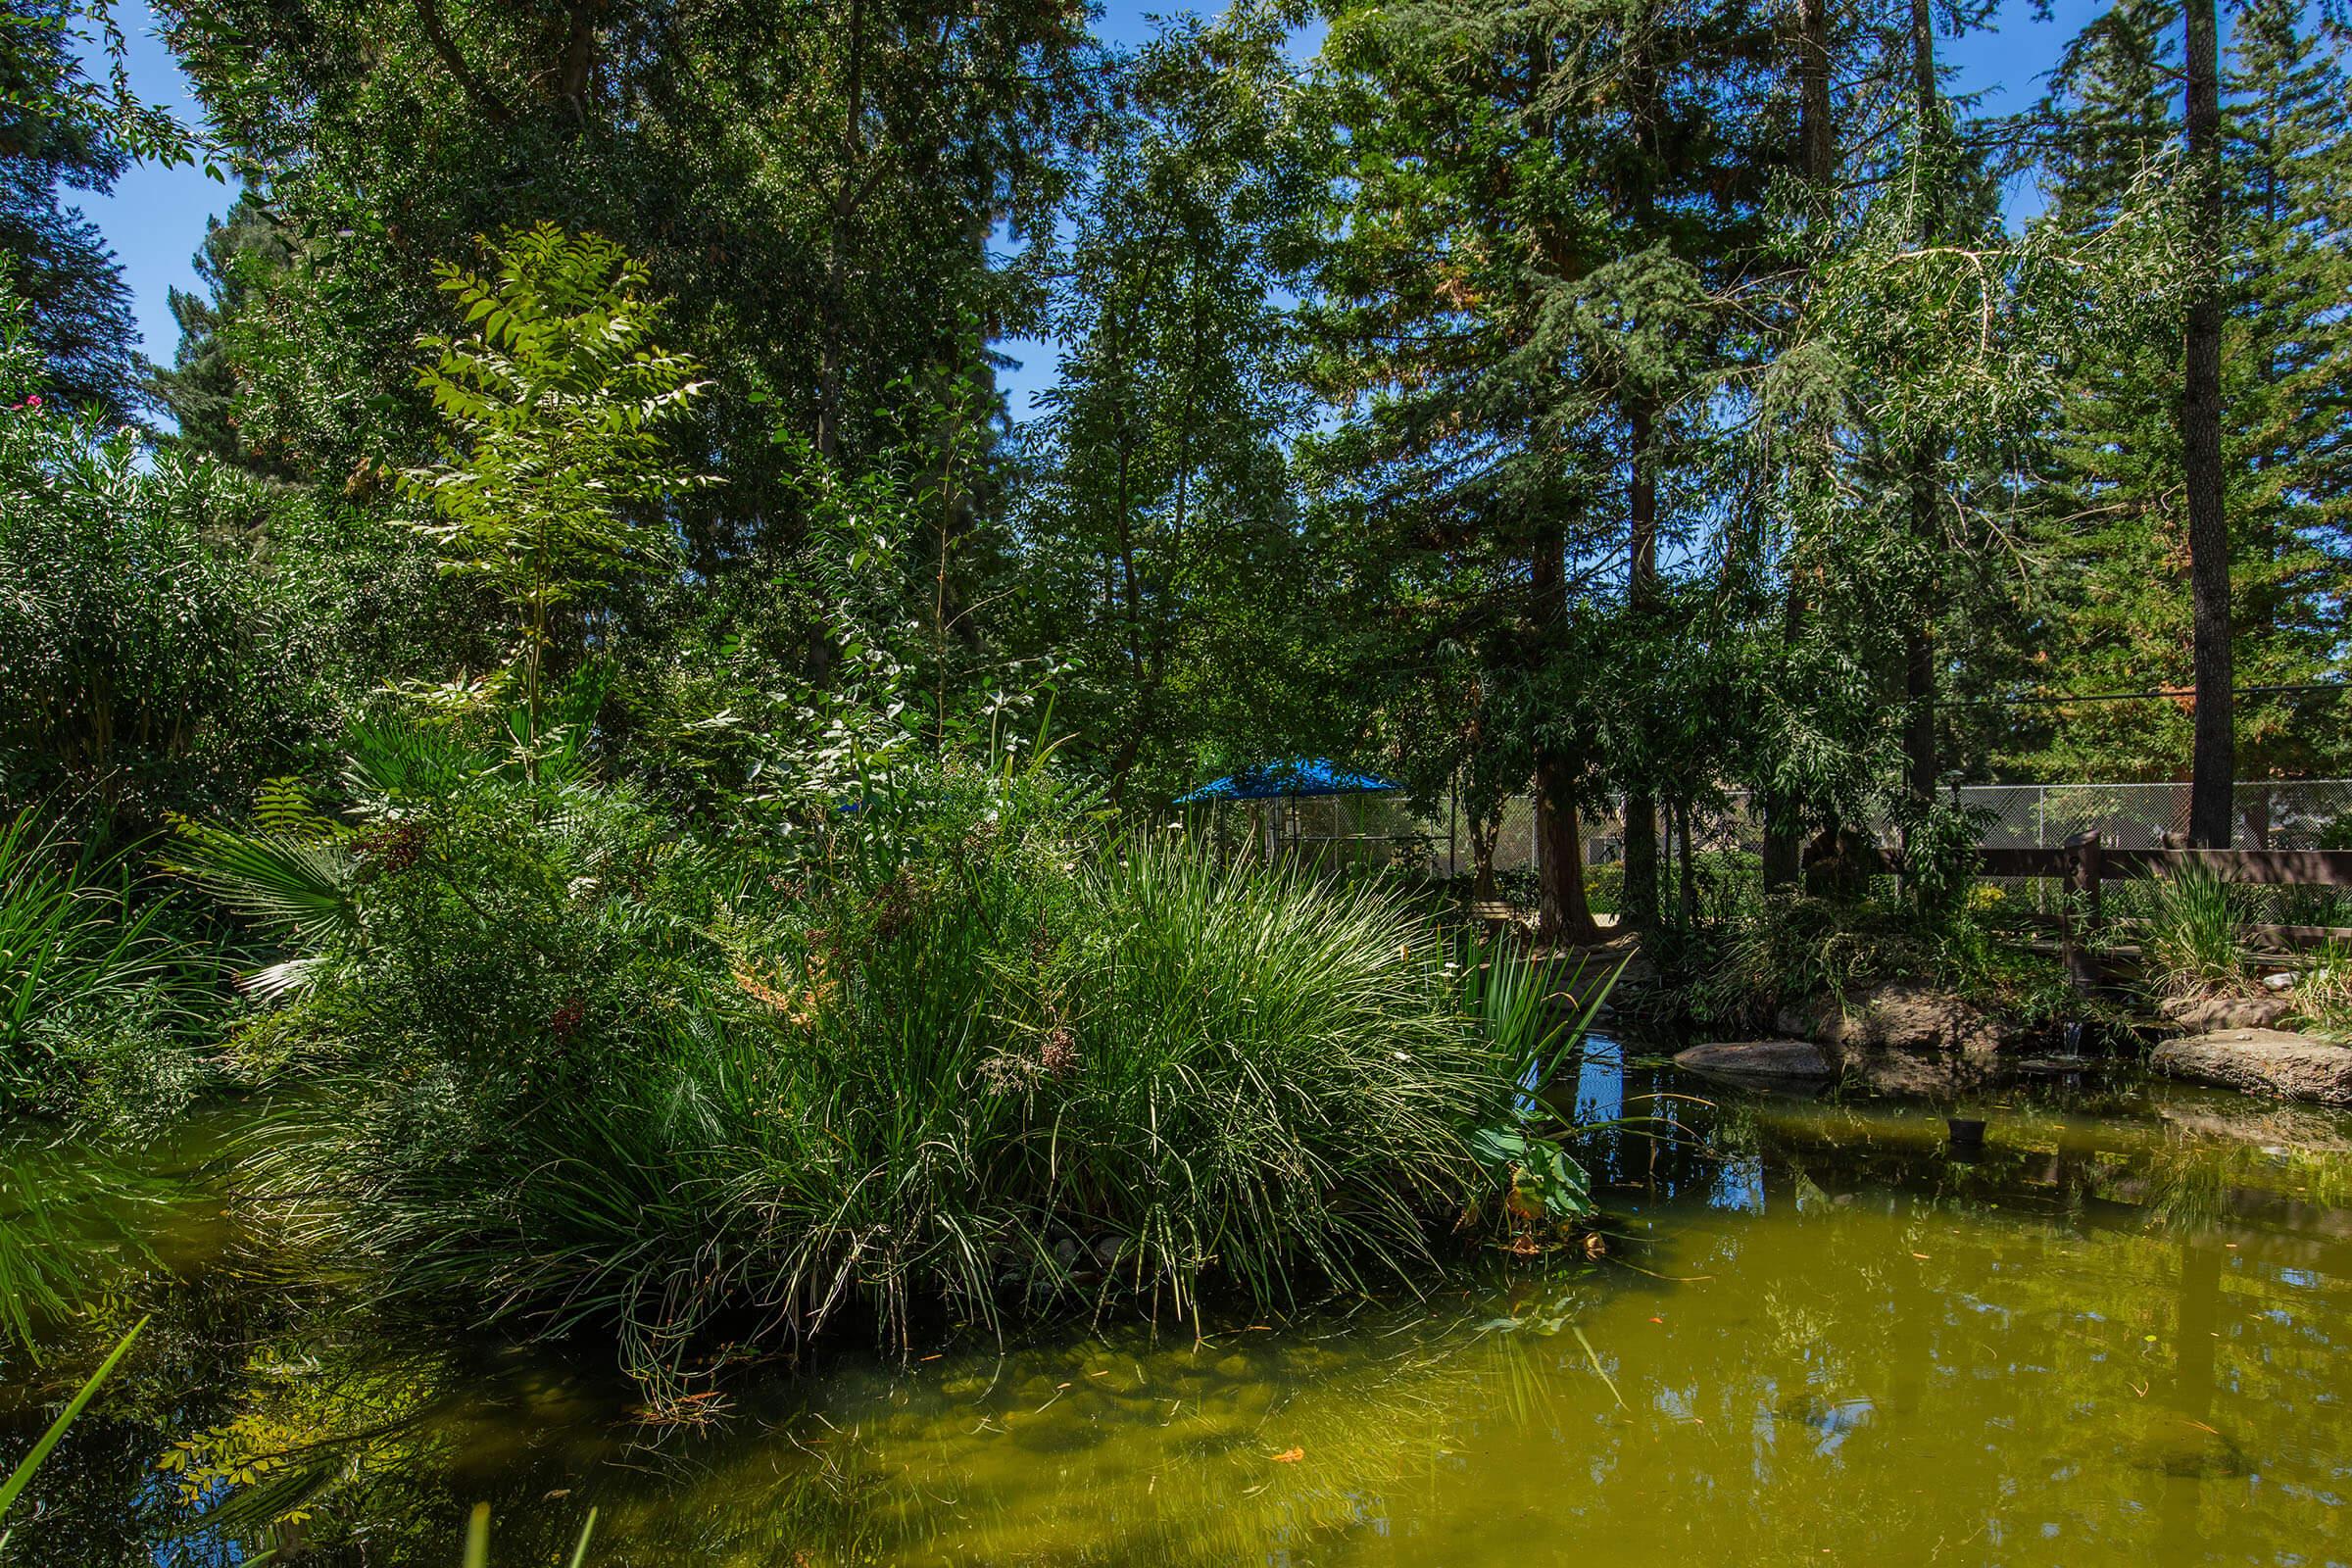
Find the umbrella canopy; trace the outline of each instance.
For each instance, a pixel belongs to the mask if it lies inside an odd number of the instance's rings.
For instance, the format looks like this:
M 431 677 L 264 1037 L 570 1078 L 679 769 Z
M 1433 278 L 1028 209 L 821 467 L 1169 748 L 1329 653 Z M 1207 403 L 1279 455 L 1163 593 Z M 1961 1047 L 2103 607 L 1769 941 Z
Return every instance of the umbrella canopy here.
M 1182 797 L 1177 804 L 1389 792 L 1400 789 L 1399 785 L 1371 774 L 1342 767 L 1326 759 L 1302 759 L 1265 763 L 1213 781 Z

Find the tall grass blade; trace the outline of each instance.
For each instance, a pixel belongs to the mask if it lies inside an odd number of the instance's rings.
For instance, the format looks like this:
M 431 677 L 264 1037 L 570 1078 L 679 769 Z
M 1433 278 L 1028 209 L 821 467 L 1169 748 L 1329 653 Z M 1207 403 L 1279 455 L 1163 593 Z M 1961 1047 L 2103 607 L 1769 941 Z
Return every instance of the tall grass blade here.
M 597 1518 L 597 1510 L 592 1506 L 586 1518 L 569 1561 L 568 1568 L 583 1568 L 588 1548 Z
M 73 1423 L 92 1399 L 102 1384 L 126 1353 L 150 1319 L 142 1317 L 127 1333 L 76 1394 L 0 1488 L 0 1520 L 4 1517 Z

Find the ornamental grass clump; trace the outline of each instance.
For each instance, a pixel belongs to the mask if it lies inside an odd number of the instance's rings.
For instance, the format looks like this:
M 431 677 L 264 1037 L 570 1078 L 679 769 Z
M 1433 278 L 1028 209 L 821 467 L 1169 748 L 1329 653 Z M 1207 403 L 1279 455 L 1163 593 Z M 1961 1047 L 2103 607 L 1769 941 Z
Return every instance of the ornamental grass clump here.
M 0 824 L 0 1118 L 27 1114 L 133 1124 L 179 1107 L 202 1075 L 192 1039 L 215 1006 L 218 969 L 210 951 L 173 940 L 166 925 L 169 896 L 144 895 L 126 861 L 82 853 L 42 828 L 29 811 Z
M 2180 864 L 2154 881 L 2151 912 L 2145 931 L 2144 947 L 2149 982 L 2166 999 L 2191 999 L 2239 994 L 2250 988 L 2251 976 L 2239 928 L 2241 913 L 2230 888 L 2212 869 L 2192 861 Z
M 1091 797 L 1037 766 L 1015 772 L 949 762 L 887 779 L 785 853 L 693 842 L 631 793 L 568 775 L 539 754 L 536 779 L 510 765 L 414 794 L 359 788 L 360 823 L 323 822 L 305 844 L 309 895 L 271 900 L 237 878 L 269 858 L 231 853 L 232 835 L 190 844 L 188 868 L 243 909 L 300 911 L 295 963 L 271 971 L 283 1002 L 240 1042 L 252 1070 L 308 1087 L 283 1102 L 251 1167 L 297 1243 L 360 1261 L 385 1298 L 541 1332 L 616 1331 L 627 1365 L 660 1382 L 716 1337 L 794 1340 L 850 1317 L 904 1345 L 934 1325 L 1117 1307 L 1197 1320 L 1206 1295 L 1263 1309 L 1316 1290 L 1412 1278 L 1500 1176 L 1472 1144 L 1479 1129 L 1514 1121 L 1539 1020 L 1473 1006 L 1427 926 L 1396 899 L 1265 866 L 1221 864 L 1184 842 L 1106 836 Z

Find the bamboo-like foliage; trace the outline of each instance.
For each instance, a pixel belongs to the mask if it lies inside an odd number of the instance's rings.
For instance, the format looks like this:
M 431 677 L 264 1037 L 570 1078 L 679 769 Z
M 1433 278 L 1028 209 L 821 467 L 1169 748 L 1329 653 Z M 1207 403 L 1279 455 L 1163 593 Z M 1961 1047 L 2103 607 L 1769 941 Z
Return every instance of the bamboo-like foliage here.
M 423 336 L 418 345 L 433 357 L 417 377 L 446 425 L 439 462 L 401 473 L 402 488 L 433 512 L 420 528 L 441 549 L 445 570 L 482 576 L 515 613 L 531 738 L 537 737 L 543 666 L 555 637 L 555 614 L 629 570 L 646 570 L 669 559 L 672 541 L 662 508 L 677 494 L 706 481 L 674 461 L 663 434 L 708 387 L 693 360 L 657 343 L 662 315 L 643 267 L 612 242 L 544 224 L 506 235 L 493 247 L 487 274 L 438 263 L 439 287 L 463 316 L 466 333 Z

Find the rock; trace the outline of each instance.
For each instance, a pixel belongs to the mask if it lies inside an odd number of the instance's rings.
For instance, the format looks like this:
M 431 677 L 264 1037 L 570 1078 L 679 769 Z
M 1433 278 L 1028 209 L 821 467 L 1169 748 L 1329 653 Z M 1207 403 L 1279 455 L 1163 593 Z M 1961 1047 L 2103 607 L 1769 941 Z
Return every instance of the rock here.
M 2286 1103 L 2244 1101 L 2207 1101 L 2200 1097 L 2197 1103 L 2162 1105 L 2159 1114 L 2165 1123 L 2191 1137 L 2220 1140 L 2270 1150 L 2316 1153 L 2352 1154 L 2352 1129 L 2341 1116 L 2320 1109 L 2307 1109 Z
M 2153 1412 L 2143 1421 L 2140 1433 L 2126 1454 L 2137 1467 L 2187 1479 L 2218 1480 L 2244 1477 L 2252 1470 L 2242 1447 L 2231 1438 L 2205 1422 L 2173 1412 Z
M 2150 1062 L 2160 1072 L 2254 1093 L 2337 1105 L 2352 1105 L 2352 1048 L 2310 1037 L 2268 1029 L 2244 1028 L 2181 1037 L 2159 1044 Z
M 1851 1053 L 1846 1058 L 1846 1068 L 1876 1093 L 1933 1100 L 1950 1100 L 1984 1090 L 1998 1082 L 2002 1061 L 1991 1054 L 1901 1050 L 1874 1050 Z
M 2280 971 L 2265 976 L 2261 983 L 2268 989 L 2277 993 L 2288 992 L 2294 987 L 2295 976 L 2288 972 Z
M 1836 1077 L 1838 1069 L 1817 1045 L 1800 1039 L 1763 1039 L 1759 1040 L 1704 1043 L 1680 1052 L 1674 1058 L 1677 1065 L 1695 1072 L 1732 1079 L 1747 1079 L 1763 1081 L 1825 1080 Z
M 1841 1055 L 1879 1051 L 1993 1054 L 2017 1043 L 2019 1033 L 1997 1022 L 1958 997 L 1927 988 L 1898 983 L 1880 987 L 1843 1005 L 1835 998 L 1819 997 L 1799 1006 L 1784 1008 L 1777 1021 L 1784 1032 L 1816 1041 Z
M 1835 1071 L 1855 1077 L 1883 1093 L 1942 1099 L 1974 1092 L 1994 1082 L 2011 1066 L 2011 1054 L 2028 1044 L 2027 1032 L 1990 1017 L 1957 996 L 1915 985 L 1896 983 L 1880 987 L 1844 1004 L 1826 996 L 1782 1010 L 1777 1021 L 1784 1032 L 1819 1043 Z
M 2292 1000 L 2275 995 L 2257 998 L 2229 997 L 2173 999 L 2159 1004 L 2159 1011 L 2169 1020 L 2197 1036 L 2222 1031 L 2274 1028 L 2293 1010 Z
M 1773 1419 L 1802 1424 L 1827 1437 L 1840 1437 L 1870 1423 L 1876 1414 L 1874 1402 L 1867 1396 L 1856 1396 L 1837 1400 L 1815 1393 L 1787 1396 L 1773 1406 Z

